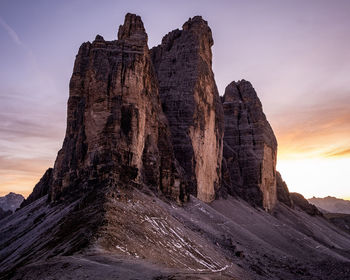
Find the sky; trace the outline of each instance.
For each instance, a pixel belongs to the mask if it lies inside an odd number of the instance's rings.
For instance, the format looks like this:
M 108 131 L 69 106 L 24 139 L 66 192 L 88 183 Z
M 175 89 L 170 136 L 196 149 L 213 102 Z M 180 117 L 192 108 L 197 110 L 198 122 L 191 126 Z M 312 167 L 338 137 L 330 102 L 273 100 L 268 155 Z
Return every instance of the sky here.
M 163 36 L 173 29 L 180 28 L 189 17 L 200 15 L 208 21 L 213 33 L 213 68 L 220 95 L 231 81 L 243 79 L 248 80 L 253 84 L 262 102 L 265 113 L 274 130 L 279 144 L 277 168 L 291 191 L 298 192 L 308 198 L 313 196 L 322 197 L 330 195 L 350 200 L 350 16 L 350 1 L 297 0 L 185 1 L 146 1 L 38 0 L 32 1 L 0 0 L 0 196 L 12 191 L 28 195 L 48 167 L 52 167 L 63 141 L 66 122 L 66 105 L 69 93 L 68 86 L 76 53 L 82 42 L 92 41 L 98 33 L 108 40 L 116 39 L 119 25 L 123 23 L 125 14 L 130 11 L 141 16 L 148 34 L 150 47 L 159 44 Z

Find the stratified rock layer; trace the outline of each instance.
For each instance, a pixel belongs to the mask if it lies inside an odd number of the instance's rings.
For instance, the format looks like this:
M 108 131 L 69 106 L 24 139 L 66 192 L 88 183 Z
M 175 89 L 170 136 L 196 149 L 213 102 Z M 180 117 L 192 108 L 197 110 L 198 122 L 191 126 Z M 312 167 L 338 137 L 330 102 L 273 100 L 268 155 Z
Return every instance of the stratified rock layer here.
M 212 56 L 211 47 L 213 43 L 211 31 L 206 22 L 201 17 L 197 16 L 185 22 L 182 30 L 174 30 L 164 37 L 161 45 L 153 48 L 151 52 L 159 83 L 159 89 L 163 110 L 169 121 L 175 155 L 177 159 L 185 171 L 190 184 L 189 191 L 203 201 L 209 202 L 213 200 L 219 187 L 221 175 L 223 124 L 223 113 L 212 69 Z
M 228 193 L 238 195 L 254 205 L 258 206 L 262 206 L 267 210 L 271 210 L 274 206 L 276 202 L 276 165 L 277 143 L 274 133 L 263 112 L 261 103 L 255 91 L 250 82 L 243 80 L 238 82 L 233 82 L 226 87 L 225 94 L 223 98 L 223 104 L 225 119 L 225 129 L 223 155 L 223 184 L 224 188 Z
M 70 193 L 69 198 L 75 193 L 80 194 L 97 187 L 107 185 L 116 187 L 121 186 L 126 187 L 147 185 L 156 192 L 161 191 L 165 194 L 180 201 L 184 199 L 182 176 L 180 168 L 174 158 L 167 121 L 162 112 L 158 91 L 157 83 L 147 45 L 147 36 L 140 17 L 127 13 L 124 24 L 119 29 L 117 41 L 105 41 L 101 36 L 97 35 L 95 41 L 82 44 L 77 55 L 70 83 L 70 94 L 68 104 L 67 129 L 62 149 L 58 153 L 53 172 L 53 179 L 50 195 L 51 200 L 60 199 L 66 193 Z

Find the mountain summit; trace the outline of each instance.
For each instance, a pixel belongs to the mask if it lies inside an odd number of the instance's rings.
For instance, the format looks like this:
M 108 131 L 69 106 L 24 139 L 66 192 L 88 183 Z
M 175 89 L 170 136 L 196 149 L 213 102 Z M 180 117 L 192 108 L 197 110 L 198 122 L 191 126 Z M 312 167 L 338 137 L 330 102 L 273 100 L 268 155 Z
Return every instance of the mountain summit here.
M 219 96 L 212 69 L 212 33 L 207 22 L 198 16 L 189 19 L 182 27 L 167 34 L 159 45 L 149 50 L 147 43 L 147 35 L 141 17 L 128 13 L 123 24 L 119 28 L 117 40 L 107 41 L 98 34 L 93 42 L 83 42 L 78 52 L 69 86 L 66 134 L 53 168 L 48 169 L 19 210 L 0 221 L 0 279 L 48 279 L 54 275 L 59 279 L 84 278 L 101 279 L 345 279 L 350 270 L 350 236 L 327 221 L 318 210 L 300 195 L 289 193 L 287 186 L 276 169 L 277 141 L 263 111 L 261 103 L 251 83 L 245 80 L 229 83 L 223 97 Z

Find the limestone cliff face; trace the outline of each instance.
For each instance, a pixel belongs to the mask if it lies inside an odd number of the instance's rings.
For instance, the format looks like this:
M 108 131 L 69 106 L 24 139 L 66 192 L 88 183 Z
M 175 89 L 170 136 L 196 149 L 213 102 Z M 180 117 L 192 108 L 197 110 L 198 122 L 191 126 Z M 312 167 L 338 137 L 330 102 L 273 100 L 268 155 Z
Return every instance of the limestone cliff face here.
M 223 153 L 223 189 L 229 193 L 238 195 L 254 205 L 263 207 L 267 210 L 271 210 L 274 206 L 277 200 L 276 191 L 276 165 L 277 143 L 275 136 L 263 112 L 261 103 L 252 85 L 247 81 L 242 80 L 238 82 L 233 82 L 226 87 L 225 94 L 222 99 L 225 118 L 225 129 Z
M 183 26 L 183 30 L 175 30 L 163 37 L 162 44 L 151 49 L 152 60 L 155 67 L 159 83 L 159 91 L 163 109 L 170 126 L 175 156 L 185 171 L 187 180 L 191 183 L 188 191 L 207 203 L 213 200 L 219 187 L 221 178 L 222 149 L 223 127 L 223 113 L 212 69 L 212 58 L 211 47 L 213 43 L 211 31 L 206 22 L 198 16 L 187 21 Z
M 147 35 L 140 17 L 127 13 L 124 24 L 119 29 L 117 41 L 105 41 L 99 34 L 94 41 L 82 44 L 77 55 L 70 83 L 70 94 L 68 104 L 67 129 L 62 149 L 58 153 L 53 172 L 53 179 L 50 190 L 51 200 L 56 200 L 64 196 L 67 191 L 71 194 L 84 192 L 102 185 L 107 185 L 129 187 L 134 186 L 139 187 L 145 184 L 155 191 L 159 191 L 178 200 L 184 200 L 184 186 L 181 169 L 174 157 L 167 121 L 162 112 L 157 83 L 147 45 Z

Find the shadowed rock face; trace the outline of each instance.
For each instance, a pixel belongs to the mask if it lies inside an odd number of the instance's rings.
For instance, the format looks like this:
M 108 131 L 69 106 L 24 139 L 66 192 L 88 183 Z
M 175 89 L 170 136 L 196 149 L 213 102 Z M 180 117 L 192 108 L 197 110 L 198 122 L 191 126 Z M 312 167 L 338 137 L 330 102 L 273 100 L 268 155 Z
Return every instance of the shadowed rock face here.
M 280 173 L 277 170 L 276 172 L 276 186 L 277 196 L 277 200 L 285 204 L 290 207 L 293 207 L 293 203 L 291 199 L 289 191 L 287 185 L 283 180 Z
M 162 44 L 151 49 L 152 60 L 155 67 L 159 83 L 159 91 L 163 110 L 168 119 L 171 131 L 175 156 L 185 171 L 187 179 L 190 183 L 189 192 L 204 201 L 209 202 L 215 198 L 216 191 L 219 187 L 221 175 L 223 124 L 223 113 L 212 69 L 212 58 L 211 47 L 213 43 L 211 31 L 206 22 L 201 17 L 197 16 L 185 22 L 182 30 L 175 30 L 163 37 Z
M 51 186 L 52 182 L 52 173 L 53 169 L 51 168 L 49 168 L 45 173 L 40 180 L 35 186 L 32 192 L 28 197 L 28 198 L 23 201 L 20 206 L 21 208 L 48 194 L 50 186 Z
M 10 193 L 2 197 L 0 197 L 0 208 L 5 211 L 5 212 L 9 210 L 11 213 L 15 211 L 18 207 L 19 208 L 24 199 L 24 197 L 20 194 L 18 194 L 11 192 Z
M 304 196 L 298 193 L 290 193 L 290 196 L 294 206 L 300 210 L 301 210 L 312 216 L 323 216 L 323 215 L 318 209 L 316 206 L 308 202 L 308 200 L 304 198 Z
M 145 184 L 155 191 L 161 191 L 165 194 L 179 201 L 185 199 L 183 191 L 184 187 L 180 168 L 174 158 L 167 121 L 162 112 L 159 97 L 157 83 L 147 45 L 147 36 L 140 17 L 132 14 L 126 14 L 124 25 L 119 27 L 118 41 L 105 41 L 101 36 L 97 35 L 95 41 L 82 44 L 77 55 L 70 83 L 70 94 L 68 104 L 67 129 L 62 149 L 58 153 L 53 172 L 53 180 L 50 191 L 50 200 L 56 200 L 64 196 L 66 192 L 81 194 L 100 185 L 120 186 L 129 187 L 134 186 L 139 187 Z
M 223 184 L 224 188 L 228 193 L 238 195 L 254 205 L 262 206 L 267 210 L 271 210 L 274 206 L 276 202 L 276 165 L 277 143 L 275 136 L 263 112 L 261 103 L 253 87 L 249 82 L 243 80 L 238 82 L 233 82 L 226 87 L 225 94 L 222 99 L 225 118 L 225 129 L 223 155 Z
M 12 214 L 13 212 L 10 210 L 8 210 L 6 211 L 1 208 L 0 209 L 0 220 Z

